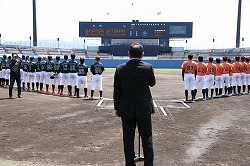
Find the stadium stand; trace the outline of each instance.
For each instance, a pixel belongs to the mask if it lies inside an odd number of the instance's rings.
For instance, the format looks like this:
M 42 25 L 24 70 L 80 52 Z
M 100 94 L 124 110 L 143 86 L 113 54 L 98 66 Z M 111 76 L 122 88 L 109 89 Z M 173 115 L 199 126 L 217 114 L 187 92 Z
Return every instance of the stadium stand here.
M 13 45 L 5 45 L 1 44 L 0 47 L 0 55 L 7 54 L 15 53 L 28 55 L 32 55 L 39 56 L 37 55 L 45 56 L 52 55 L 50 56 L 55 57 L 57 55 L 64 56 L 62 55 L 68 54 L 72 54 L 72 53 L 76 55 L 76 58 L 84 57 L 88 59 L 90 59 L 94 58 L 98 54 L 104 59 L 124 59 L 124 56 L 118 56 L 116 57 L 111 54 L 105 53 L 99 53 L 98 50 L 98 46 L 87 46 L 87 49 L 70 49 L 62 48 L 40 47 L 19 46 Z M 194 59 L 197 59 L 199 55 L 202 55 L 206 60 L 210 56 L 217 58 L 218 57 L 220 58 L 224 56 L 233 57 L 237 55 L 242 56 L 250 56 L 250 47 L 242 48 L 235 48 L 213 49 L 200 49 L 186 50 L 185 51 L 183 47 L 178 47 L 173 49 L 171 53 L 163 53 L 156 56 L 148 56 L 147 59 L 174 59 L 172 60 L 181 59 L 186 59 L 187 55 L 188 54 L 192 54 L 194 55 Z

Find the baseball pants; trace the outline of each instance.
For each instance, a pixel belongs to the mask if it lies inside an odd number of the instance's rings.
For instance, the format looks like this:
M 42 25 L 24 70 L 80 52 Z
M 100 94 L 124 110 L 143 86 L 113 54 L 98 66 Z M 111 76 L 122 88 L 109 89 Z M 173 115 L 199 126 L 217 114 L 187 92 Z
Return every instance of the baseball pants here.
M 185 72 L 184 77 L 185 90 L 188 90 L 190 88 L 192 90 L 194 90 L 195 86 L 195 75 L 190 73 L 186 73 Z
M 92 75 L 92 83 L 91 90 L 95 90 L 96 86 L 96 83 L 98 85 L 99 89 L 99 91 L 103 91 L 102 82 L 102 75 L 96 74 L 94 75 Z

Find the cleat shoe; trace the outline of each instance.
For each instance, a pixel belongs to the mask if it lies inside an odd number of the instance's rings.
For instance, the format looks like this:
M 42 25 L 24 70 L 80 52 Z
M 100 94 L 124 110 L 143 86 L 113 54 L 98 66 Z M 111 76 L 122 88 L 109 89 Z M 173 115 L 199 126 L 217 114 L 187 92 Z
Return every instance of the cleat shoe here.
M 55 90 L 54 92 L 53 90 L 52 95 L 56 94 Z
M 60 92 L 60 96 L 63 96 L 63 94 L 64 93 Z
M 43 93 L 43 90 L 40 90 L 39 93 Z
M 93 97 L 89 97 L 90 101 L 91 100 L 95 99 Z
M 18 95 L 18 98 L 22 98 L 22 96 L 20 95 Z
M 49 94 L 50 93 L 49 89 L 47 92 L 46 90 L 46 94 Z
M 100 99 L 103 99 L 103 97 L 100 97 Z

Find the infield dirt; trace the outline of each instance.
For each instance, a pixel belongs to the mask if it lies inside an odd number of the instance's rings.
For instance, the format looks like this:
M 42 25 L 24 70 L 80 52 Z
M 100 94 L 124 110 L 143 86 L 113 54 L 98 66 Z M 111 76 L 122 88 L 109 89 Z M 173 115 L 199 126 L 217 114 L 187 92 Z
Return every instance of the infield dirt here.
M 124 160 L 122 138 L 121 120 L 114 115 L 114 111 L 112 107 L 113 77 L 114 71 L 107 71 L 103 73 L 104 96 L 104 100 L 83 100 L 83 98 L 75 98 L 63 97 L 27 92 L 22 93 L 23 98 L 8 99 L 8 89 L 4 88 L 0 88 L 0 98 L 4 98 L 0 103 L 0 166 L 27 166 L 32 165 L 37 166 L 54 165 L 113 166 L 117 166 L 124 165 Z M 155 87 L 151 88 L 152 94 L 155 102 L 156 112 L 152 117 L 153 123 L 153 137 L 156 166 L 191 166 L 198 165 L 221 166 L 229 165 L 246 166 L 250 165 L 250 95 L 235 96 L 231 97 L 214 99 L 205 101 L 198 101 L 185 105 L 181 102 L 184 97 L 184 85 L 179 72 L 155 72 L 157 83 Z M 136 135 L 135 148 L 137 155 L 138 140 Z M 90 76 L 88 76 L 88 88 L 91 85 Z M 143 165 L 143 162 L 137 162 L 138 166 Z M 12 95 L 15 97 L 17 93 L 15 90 Z M 95 95 L 99 96 L 96 90 Z M 201 92 L 197 91 L 200 96 Z

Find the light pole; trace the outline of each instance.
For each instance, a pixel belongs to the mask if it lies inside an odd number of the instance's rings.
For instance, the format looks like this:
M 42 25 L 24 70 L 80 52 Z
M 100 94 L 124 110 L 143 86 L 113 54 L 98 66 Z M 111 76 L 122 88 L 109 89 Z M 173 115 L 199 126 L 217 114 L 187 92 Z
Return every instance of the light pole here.
M 29 36 L 30 44 L 30 49 L 31 47 L 31 36 Z
M 1 44 L 1 33 L 0 35 L 0 46 Z
M 59 48 L 59 38 L 57 38 L 58 44 L 58 50 Z
M 84 52 L 85 50 L 85 42 L 86 42 L 84 38 Z
M 186 51 L 187 49 L 187 40 L 185 41 L 186 43 Z
M 242 37 L 242 49 L 243 47 L 244 37 L 243 39 Z
M 214 50 L 214 45 L 215 39 L 213 39 L 213 48 Z

